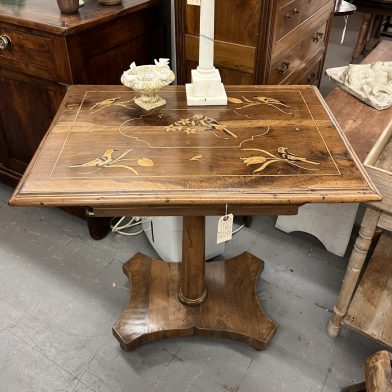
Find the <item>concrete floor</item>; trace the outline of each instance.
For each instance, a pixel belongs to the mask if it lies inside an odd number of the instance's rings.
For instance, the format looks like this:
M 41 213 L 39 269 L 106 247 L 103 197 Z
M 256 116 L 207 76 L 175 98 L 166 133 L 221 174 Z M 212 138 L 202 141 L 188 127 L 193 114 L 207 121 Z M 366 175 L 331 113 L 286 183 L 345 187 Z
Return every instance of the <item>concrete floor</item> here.
M 267 262 L 257 292 L 266 311 L 278 324 L 278 331 L 267 351 L 259 352 L 243 344 L 227 340 L 210 340 L 202 338 L 173 339 L 150 344 L 130 353 L 123 353 L 111 333 L 111 327 L 128 302 L 129 282 L 122 273 L 121 264 L 138 251 L 154 256 L 154 251 L 143 234 L 131 239 L 112 234 L 99 243 L 90 239 L 84 222 L 57 209 L 41 208 L 9 208 L 7 204 L 12 189 L 0 184 L 0 391 L 5 392 L 167 392 L 212 392 L 309 391 L 336 392 L 347 385 L 364 380 L 363 366 L 367 357 L 382 347 L 345 328 L 339 338 L 331 339 L 326 335 L 325 328 L 337 297 L 347 260 L 327 253 L 317 240 L 302 234 L 287 235 L 274 229 L 274 217 L 255 218 L 251 228 L 240 231 L 228 245 L 224 256 L 229 257 L 248 250 Z M 353 42 L 341 47 L 335 42 L 341 20 L 337 19 L 326 64 L 338 65 L 347 63 Z M 327 92 L 329 82 L 325 81 L 322 87 Z M 356 35 L 349 30 L 347 36 L 352 38 Z

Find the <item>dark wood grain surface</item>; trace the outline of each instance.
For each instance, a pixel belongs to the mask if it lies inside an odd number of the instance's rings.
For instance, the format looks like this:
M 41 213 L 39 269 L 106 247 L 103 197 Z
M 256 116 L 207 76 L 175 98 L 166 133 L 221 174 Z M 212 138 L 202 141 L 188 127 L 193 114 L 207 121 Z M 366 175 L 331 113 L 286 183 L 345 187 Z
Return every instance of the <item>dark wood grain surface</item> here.
M 135 93 L 121 86 L 73 86 L 69 90 L 55 121 L 11 200 L 12 205 L 57 205 L 124 206 L 167 205 L 280 204 L 301 204 L 309 202 L 354 202 L 381 199 L 357 159 L 352 155 L 343 134 L 331 118 L 317 90 L 309 86 L 227 86 L 229 101 L 228 107 L 187 107 L 183 87 L 169 87 L 161 93 L 168 103 L 165 107 L 146 113 L 134 104 Z
M 88 28 L 116 18 L 120 16 L 136 12 L 155 3 L 159 3 L 159 0 L 123 0 L 121 4 L 114 6 L 107 6 L 99 5 L 96 0 L 85 0 L 85 5 L 79 9 L 78 13 L 71 15 L 62 14 L 57 5 L 56 1 L 40 0 L 18 0 L 14 1 L 4 0 L 0 0 L 0 22 L 4 22 L 37 29 L 48 32 L 62 34 L 65 32 L 70 33 Z
M 208 295 L 205 301 L 198 306 L 187 306 L 182 304 L 177 297 L 179 286 L 180 264 L 155 260 L 141 254 L 137 254 L 123 265 L 123 271 L 132 281 L 132 287 L 129 304 L 119 319 L 113 327 L 113 332 L 124 350 L 128 351 L 147 343 L 165 338 L 197 335 L 215 338 L 229 338 L 246 343 L 259 350 L 265 349 L 268 343 L 276 332 L 276 325 L 264 312 L 260 306 L 256 291 L 256 282 L 264 266 L 264 262 L 247 252 L 237 257 L 224 261 L 206 263 L 206 284 L 208 288 Z

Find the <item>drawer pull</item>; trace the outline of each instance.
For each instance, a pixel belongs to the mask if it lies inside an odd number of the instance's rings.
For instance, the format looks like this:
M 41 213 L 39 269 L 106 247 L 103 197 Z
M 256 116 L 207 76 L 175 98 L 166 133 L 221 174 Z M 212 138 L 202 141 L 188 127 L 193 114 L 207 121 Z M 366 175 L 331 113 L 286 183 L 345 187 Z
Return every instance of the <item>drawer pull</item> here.
M 308 80 L 308 83 L 313 85 L 314 84 L 317 82 L 317 76 L 315 72 L 312 72 L 309 76 L 307 82 Z
M 286 20 L 292 20 L 295 15 L 300 13 L 300 11 L 296 8 L 295 8 L 292 10 L 287 12 L 285 16 Z
M 6 35 L 0 35 L 0 50 L 10 50 L 12 47 L 12 42 L 10 38 Z
M 290 66 L 290 62 L 283 62 L 281 66 L 276 70 L 279 75 L 284 75 L 288 70 Z
M 313 42 L 319 42 L 320 39 L 321 41 L 322 37 L 323 39 L 324 33 L 320 32 L 317 32 L 313 37 L 313 39 L 312 37 Z

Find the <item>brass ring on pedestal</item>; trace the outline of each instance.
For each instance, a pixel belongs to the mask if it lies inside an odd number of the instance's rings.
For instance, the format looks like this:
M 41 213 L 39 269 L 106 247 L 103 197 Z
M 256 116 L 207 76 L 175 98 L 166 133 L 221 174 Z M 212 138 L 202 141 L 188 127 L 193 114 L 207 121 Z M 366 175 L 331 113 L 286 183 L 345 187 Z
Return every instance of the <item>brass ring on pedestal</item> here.
M 190 306 L 195 306 L 199 305 L 204 302 L 207 296 L 207 289 L 206 287 L 202 296 L 196 299 L 190 299 L 184 296 L 180 287 L 178 294 L 178 298 L 182 304 Z

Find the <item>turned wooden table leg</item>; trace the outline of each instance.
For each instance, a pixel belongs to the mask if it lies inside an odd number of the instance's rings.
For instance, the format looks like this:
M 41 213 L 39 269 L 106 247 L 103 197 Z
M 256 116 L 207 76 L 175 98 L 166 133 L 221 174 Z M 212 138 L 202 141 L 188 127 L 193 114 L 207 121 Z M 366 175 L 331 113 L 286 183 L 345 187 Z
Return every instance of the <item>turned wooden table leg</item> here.
M 179 300 L 186 305 L 199 305 L 207 298 L 207 291 L 205 281 L 205 216 L 185 216 L 183 219 L 183 248 L 182 252 L 183 256 L 181 266 L 180 285 L 178 295 Z
M 342 285 L 338 301 L 334 308 L 334 312 L 327 329 L 329 336 L 334 337 L 338 336 L 340 331 L 342 321 L 347 312 L 348 308 L 356 286 L 364 263 L 375 232 L 380 215 L 380 211 L 371 208 L 367 208 L 361 224 L 361 228 L 350 257 L 348 265 Z
M 364 46 L 364 40 L 366 40 L 366 38 L 369 28 L 369 24 L 372 17 L 372 14 L 368 13 L 364 13 L 361 28 L 358 37 L 357 42 L 352 54 L 352 64 L 358 58 L 362 51 Z

